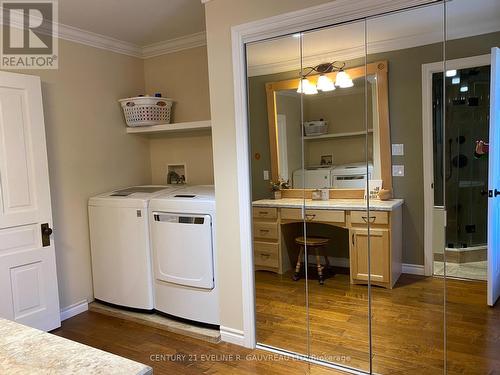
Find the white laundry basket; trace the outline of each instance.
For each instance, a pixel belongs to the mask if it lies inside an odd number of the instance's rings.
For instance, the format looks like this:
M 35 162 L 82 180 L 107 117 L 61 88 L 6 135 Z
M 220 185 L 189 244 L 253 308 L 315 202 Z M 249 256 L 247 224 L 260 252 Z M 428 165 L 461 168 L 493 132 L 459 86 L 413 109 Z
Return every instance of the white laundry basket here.
M 124 114 L 127 126 L 132 127 L 157 125 L 160 124 L 167 124 L 171 122 L 172 99 L 157 97 L 144 96 L 140 97 L 136 97 L 121 99 L 119 101 L 122 107 Z

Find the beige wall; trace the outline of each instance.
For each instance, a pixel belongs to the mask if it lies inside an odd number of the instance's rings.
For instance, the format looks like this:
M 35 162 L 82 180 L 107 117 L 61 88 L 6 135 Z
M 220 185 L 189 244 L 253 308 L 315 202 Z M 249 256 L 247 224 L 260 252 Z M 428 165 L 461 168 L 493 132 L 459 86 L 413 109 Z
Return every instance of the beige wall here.
M 203 46 L 150 58 L 144 60 L 144 73 L 146 93 L 153 95 L 155 93 L 160 92 L 166 97 L 174 99 L 173 117 L 171 122 L 182 122 L 204 120 L 210 119 L 210 104 L 208 78 L 207 48 Z
M 207 51 L 205 47 L 197 47 L 144 60 L 144 68 L 145 88 L 147 93 L 152 95 L 158 92 L 175 100 L 172 122 L 184 122 L 204 120 L 210 120 L 210 103 L 209 96 Z M 191 134 L 179 134 L 152 138 L 150 144 L 152 179 L 153 184 L 166 184 L 167 164 L 186 164 L 187 183 L 192 184 L 213 184 L 212 138 L 210 132 Z
M 232 72 L 231 26 L 327 2 L 327 0 L 277 0 L 273 1 L 263 0 L 213 0 L 205 4 L 207 36 L 211 110 L 213 129 L 214 161 L 217 207 L 217 240 L 218 270 L 221 304 L 221 325 L 239 330 L 243 329 L 242 312 L 242 296 L 238 198 L 237 172 L 235 155 L 236 151 L 234 104 L 234 94 Z
M 209 133 L 207 134 L 198 132 L 190 134 L 174 134 L 167 137 L 164 136 L 151 139 L 150 144 L 152 180 L 153 184 L 166 184 L 167 168 L 167 164 L 186 164 L 186 172 L 187 184 L 214 184 L 213 167 L 213 157 L 211 137 Z
M 123 116 L 117 99 L 142 93 L 144 89 L 143 60 L 61 40 L 59 46 L 59 70 L 16 71 L 20 73 L 33 74 L 41 77 L 45 119 L 52 204 L 60 302 L 61 309 L 84 299 L 93 300 L 87 208 L 88 198 L 97 193 L 128 185 L 149 183 L 151 178 L 149 151 L 149 141 L 145 138 L 130 136 L 125 133 Z

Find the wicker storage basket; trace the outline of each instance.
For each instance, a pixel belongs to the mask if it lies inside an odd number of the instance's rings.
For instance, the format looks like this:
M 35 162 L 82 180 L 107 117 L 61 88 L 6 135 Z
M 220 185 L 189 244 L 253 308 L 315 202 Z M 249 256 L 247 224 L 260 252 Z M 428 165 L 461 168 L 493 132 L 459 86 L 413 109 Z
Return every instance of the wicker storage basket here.
M 119 101 L 122 107 L 124 114 L 127 126 L 132 127 L 157 125 L 170 123 L 171 119 L 172 104 L 173 102 L 171 99 L 158 97 L 144 96 L 142 97 L 137 97 L 121 99 Z

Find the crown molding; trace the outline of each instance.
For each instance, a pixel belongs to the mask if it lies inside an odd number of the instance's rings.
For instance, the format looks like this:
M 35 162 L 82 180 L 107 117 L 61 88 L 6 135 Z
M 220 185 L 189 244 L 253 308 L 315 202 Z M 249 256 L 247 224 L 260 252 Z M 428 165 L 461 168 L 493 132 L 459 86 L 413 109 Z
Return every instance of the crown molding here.
M 69 41 L 89 46 L 134 57 L 143 58 L 143 48 L 135 44 L 123 41 L 110 37 L 63 24 L 58 24 L 58 38 Z
M 184 36 L 177 38 L 164 41 L 148 45 L 142 48 L 142 58 L 149 58 L 161 55 L 180 51 L 192 48 L 200 47 L 206 45 L 206 32 L 201 32 L 193 34 Z

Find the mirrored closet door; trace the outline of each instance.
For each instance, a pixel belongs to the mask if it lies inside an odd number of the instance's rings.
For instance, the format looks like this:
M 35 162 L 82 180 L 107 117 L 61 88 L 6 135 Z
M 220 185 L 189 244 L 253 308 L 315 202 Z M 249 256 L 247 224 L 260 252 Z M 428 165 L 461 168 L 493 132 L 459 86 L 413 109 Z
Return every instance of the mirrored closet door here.
M 443 164 L 444 197 L 443 202 L 446 212 L 446 227 L 442 236 L 444 248 L 440 254 L 435 254 L 434 273 L 446 275 L 446 368 L 448 374 L 476 373 L 481 374 L 499 373 L 500 361 L 497 354 L 489 356 L 500 351 L 496 337 L 500 323 L 498 302 L 494 305 L 500 292 L 500 277 L 499 208 L 500 197 L 494 193 L 499 190 L 500 160 L 498 153 L 500 123 L 498 117 L 500 113 L 499 51 L 500 43 L 500 1 L 478 0 L 472 3 L 466 0 L 455 0 L 446 4 L 446 31 L 445 68 L 432 74 L 432 85 L 441 86 L 441 90 L 434 94 L 443 104 L 443 137 L 441 141 L 442 155 L 438 160 Z
M 367 203 L 363 198 L 368 174 L 375 173 L 374 168 L 380 169 L 380 160 L 377 156 L 374 164 L 374 151 L 380 148 L 374 144 L 373 116 L 377 114 L 377 108 L 372 106 L 373 66 L 365 66 L 365 20 L 302 33 L 302 68 L 303 86 L 310 85 L 315 90 L 303 90 L 302 96 L 304 169 L 295 174 L 293 181 L 297 187 L 304 187 L 305 208 L 304 212 L 306 240 L 305 249 L 308 273 L 298 280 L 307 284 L 309 337 L 309 355 L 314 358 L 339 365 L 366 371 L 370 370 L 369 316 L 368 239 L 366 224 L 363 219 L 368 217 Z M 314 196 L 319 193 L 320 199 Z
M 500 285 L 500 272 L 496 280 L 493 272 L 500 262 L 491 242 L 496 206 L 489 196 L 494 195 L 496 165 L 489 148 L 495 139 L 492 129 L 494 86 L 494 79 L 499 73 L 494 61 L 500 42 L 500 1 L 478 0 L 473 7 L 468 0 L 447 1 L 433 1 L 426 5 L 252 43 L 246 46 L 252 182 L 253 238 L 256 306 L 256 337 L 259 345 L 339 368 L 379 374 L 406 373 L 430 374 L 491 373 L 500 369 L 500 363 L 487 355 L 496 347 L 494 334 L 500 315 L 487 307 Z
M 404 166 L 401 175 L 395 174 L 392 180 L 393 196 L 404 200 L 404 204 L 398 209 L 383 214 L 387 224 L 383 225 L 377 210 L 369 213 L 375 218 L 370 228 L 370 258 L 372 270 L 385 267 L 393 284 L 392 288 L 382 288 L 375 284 L 371 289 L 371 304 L 372 322 L 371 326 L 372 366 L 374 373 L 385 374 L 397 373 L 444 374 L 444 307 L 445 284 L 443 278 L 415 274 L 416 268 L 402 265 L 424 265 L 424 217 L 423 168 L 424 150 L 422 146 L 422 65 L 432 61 L 441 62 L 442 71 L 444 53 L 444 3 L 374 17 L 367 19 L 367 63 L 384 66 L 387 71 L 385 82 L 376 79 L 378 87 L 388 92 L 388 105 L 381 110 L 387 109 L 390 126 L 390 144 L 381 146 L 381 150 L 388 150 L 393 167 Z M 380 262 L 383 239 L 390 234 L 388 241 L 392 264 L 385 265 Z M 444 104 L 437 102 L 432 103 L 436 111 L 434 120 L 441 120 L 442 112 L 438 108 Z M 435 193 L 442 192 L 442 186 L 435 180 Z M 434 131 L 435 136 L 441 138 L 443 130 L 436 127 Z M 391 145 L 404 145 L 402 150 L 392 150 Z M 375 199 L 370 206 L 378 204 Z M 380 103 L 380 94 L 376 100 Z M 382 117 L 380 121 L 387 121 Z
M 303 355 L 309 354 L 309 334 L 307 312 L 306 286 L 304 282 L 296 282 L 292 279 L 293 271 L 299 251 L 294 239 L 305 236 L 302 216 L 298 215 L 282 226 L 282 209 L 273 203 L 281 202 L 285 191 L 291 187 L 293 174 L 303 170 L 302 109 L 301 94 L 297 92 L 297 85 L 300 79 L 301 55 L 301 37 L 297 37 L 288 36 L 247 45 L 248 73 L 249 130 L 252 178 L 253 245 L 254 255 L 256 310 L 256 335 L 258 342 L 264 345 Z M 301 213 L 303 207 L 302 190 L 298 188 L 295 205 Z M 279 84 L 282 82 L 291 82 L 289 86 Z

